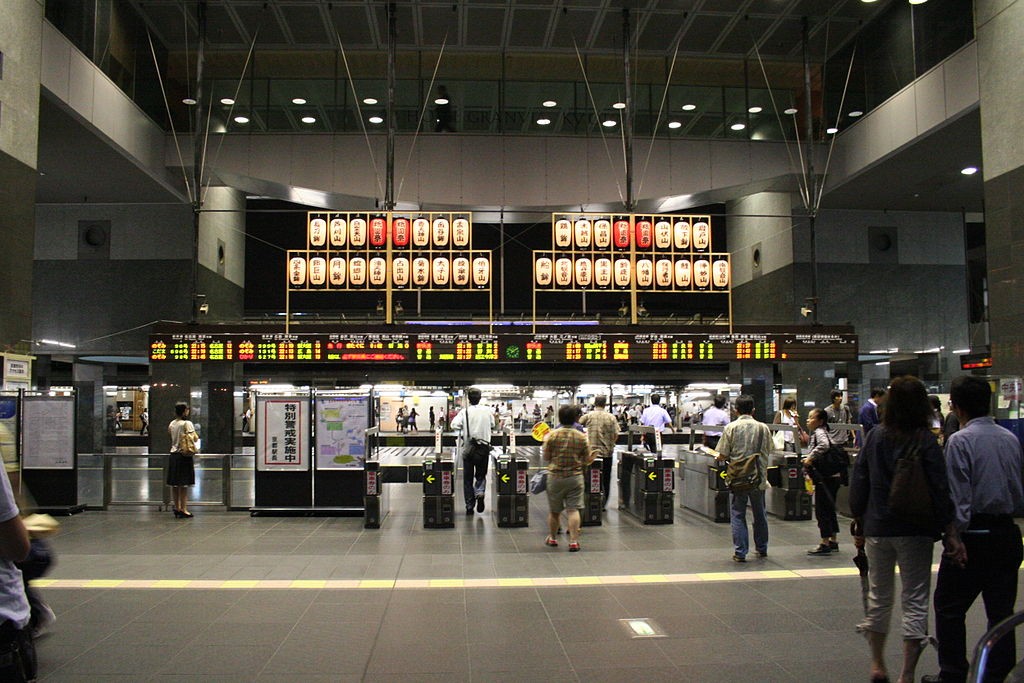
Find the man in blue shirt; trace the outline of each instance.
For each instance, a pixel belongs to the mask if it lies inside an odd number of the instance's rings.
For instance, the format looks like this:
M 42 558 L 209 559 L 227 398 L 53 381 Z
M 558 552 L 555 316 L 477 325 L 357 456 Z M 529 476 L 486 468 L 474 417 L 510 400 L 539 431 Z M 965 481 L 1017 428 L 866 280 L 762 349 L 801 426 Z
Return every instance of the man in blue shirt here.
M 869 433 L 871 429 L 880 423 L 879 405 L 885 394 L 885 390 L 880 388 L 875 388 L 871 390 L 869 400 L 864 403 L 859 412 L 858 421 L 863 428 L 864 438 Z
M 1017 438 L 989 417 L 991 389 L 987 382 L 977 377 L 963 376 L 953 381 L 950 394 L 951 406 L 959 418 L 961 429 L 950 436 L 945 453 L 950 492 L 955 508 L 954 525 L 962 543 L 962 550 L 952 556 L 944 555 L 940 565 L 934 598 L 940 674 L 922 677 L 922 683 L 964 683 L 968 673 L 965 619 L 966 613 L 980 593 L 984 602 L 989 628 L 1013 613 L 1017 592 L 1018 573 L 1024 554 L 1020 529 L 1012 518 L 1024 509 L 1024 454 Z M 1011 630 L 991 651 L 984 681 L 1003 681 L 1015 664 L 1015 635 Z

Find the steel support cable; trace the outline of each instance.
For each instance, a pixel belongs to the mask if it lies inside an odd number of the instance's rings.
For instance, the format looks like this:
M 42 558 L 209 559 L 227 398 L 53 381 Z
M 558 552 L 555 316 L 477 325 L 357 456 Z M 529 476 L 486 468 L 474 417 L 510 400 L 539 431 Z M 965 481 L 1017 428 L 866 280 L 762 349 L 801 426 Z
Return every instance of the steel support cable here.
M 421 130 L 424 117 L 433 92 L 433 88 L 446 45 L 448 32 L 446 31 L 438 57 L 430 81 L 417 124 L 413 139 L 410 145 L 410 149 L 403 169 L 395 199 L 397 201 L 401 194 L 405 178 L 411 163 L 411 159 Z
M 814 207 L 816 213 L 819 208 L 824 192 L 824 187 L 829 169 L 831 159 L 838 134 L 838 130 L 832 137 L 830 144 L 825 166 L 822 175 L 822 180 L 817 195 L 814 199 Z M 842 115 L 848 90 L 853 65 L 857 50 L 857 46 L 855 45 L 852 51 L 839 108 L 836 117 L 836 121 L 835 128 L 838 129 L 839 121 Z
M 573 36 L 573 43 L 589 98 L 593 108 L 598 127 L 606 152 L 610 166 L 614 174 L 614 164 L 608 143 L 603 131 L 603 126 L 600 117 L 589 82 L 575 36 Z M 616 176 L 615 181 L 621 202 L 625 205 L 626 201 L 621 185 Z
M 198 191 L 196 199 L 193 199 L 191 185 L 188 179 L 188 175 L 185 169 L 183 159 L 168 100 L 167 95 L 160 70 L 150 32 L 147 26 L 147 35 L 155 69 L 160 87 L 165 106 L 165 110 L 167 114 L 177 155 L 182 171 L 187 197 L 190 204 L 198 199 Z
M 677 58 L 679 47 L 681 43 L 681 38 L 677 43 L 663 93 L 655 123 L 652 131 L 651 140 L 638 185 L 637 190 L 637 196 L 641 193 L 653 148 L 661 118 L 667 100 L 667 96 Z
M 357 112 L 357 117 L 368 148 L 371 163 L 374 173 L 380 195 L 382 198 L 384 195 L 384 190 L 376 163 L 373 151 L 362 115 L 358 94 L 351 73 L 346 53 L 341 40 L 340 33 L 336 33 L 336 35 L 346 72 L 347 77 L 352 91 Z

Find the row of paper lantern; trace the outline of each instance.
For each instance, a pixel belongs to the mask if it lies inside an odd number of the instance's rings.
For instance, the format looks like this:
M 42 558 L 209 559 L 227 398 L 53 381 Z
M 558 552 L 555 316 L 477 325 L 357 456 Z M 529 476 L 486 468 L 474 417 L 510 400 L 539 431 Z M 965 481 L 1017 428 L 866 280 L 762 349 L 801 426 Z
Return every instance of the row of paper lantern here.
M 291 287 L 320 286 L 365 286 L 382 286 L 386 284 L 388 275 L 387 260 L 381 257 L 366 258 L 356 257 L 347 260 L 339 257 L 334 258 L 293 256 L 289 259 L 288 272 L 288 281 Z M 411 259 L 403 257 L 394 258 L 391 263 L 391 281 L 394 286 L 467 286 L 485 287 L 490 283 L 491 264 L 488 258 L 481 256 L 471 259 L 465 257 L 428 259 L 423 257 Z
M 417 247 L 447 247 L 451 245 L 458 248 L 468 247 L 470 243 L 471 227 L 468 218 L 460 217 L 450 220 L 444 217 L 436 217 L 431 221 L 422 217 L 412 219 L 404 217 L 394 217 L 389 226 L 387 217 L 382 216 L 367 218 L 354 216 L 347 219 L 339 217 L 331 218 L 329 222 L 323 218 L 313 218 L 308 223 L 308 243 L 311 248 L 339 248 L 347 246 L 359 248 L 365 246 L 382 247 L 388 244 L 398 247 L 412 246 Z
M 643 250 L 648 248 L 705 251 L 711 246 L 711 231 L 709 222 L 702 220 L 692 222 L 682 219 L 671 222 L 667 220 L 654 220 L 639 217 L 633 225 L 626 217 L 613 220 L 580 218 L 574 221 L 566 219 L 556 220 L 554 226 L 554 245 L 559 248 L 574 247 L 584 249 L 628 248 L 632 245 Z
M 730 281 L 730 262 L 724 258 L 691 260 L 685 259 L 637 259 L 635 265 L 627 258 L 618 259 L 600 258 L 593 260 L 585 258 L 575 259 L 563 258 L 553 259 L 545 256 L 535 259 L 535 282 L 538 287 L 574 287 L 630 287 L 635 276 L 635 286 L 671 288 L 728 289 Z

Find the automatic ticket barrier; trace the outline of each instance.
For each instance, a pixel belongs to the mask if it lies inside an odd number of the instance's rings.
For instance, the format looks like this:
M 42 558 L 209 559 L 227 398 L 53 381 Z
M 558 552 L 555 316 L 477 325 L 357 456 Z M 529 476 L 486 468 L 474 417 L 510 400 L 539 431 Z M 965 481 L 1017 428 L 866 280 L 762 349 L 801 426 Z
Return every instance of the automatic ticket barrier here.
M 712 456 L 701 451 L 690 450 L 681 452 L 681 467 L 683 468 L 681 506 L 703 515 L 718 523 L 730 523 L 730 496 L 723 477 L 725 466 L 717 463 Z
M 619 507 L 638 517 L 645 524 L 672 524 L 674 520 L 674 504 L 675 464 L 674 460 L 661 458 L 661 452 L 651 453 L 645 450 L 620 451 L 618 470 L 619 492 Z
M 784 520 L 794 521 L 809 520 L 812 516 L 812 499 L 806 488 L 803 467 L 800 463 L 799 456 L 792 454 L 773 453 L 767 471 L 767 476 L 770 487 L 766 493 L 766 508 L 768 512 Z
M 364 528 L 371 529 L 379 529 L 382 521 L 389 511 L 388 500 L 383 483 L 382 473 L 380 469 L 380 463 L 376 461 L 367 461 L 364 466 L 363 473 Z
M 503 454 L 494 458 L 494 488 L 496 496 L 497 523 L 499 527 L 528 527 L 529 518 L 528 459 L 519 458 L 512 454 Z
M 454 528 L 454 461 L 437 458 L 432 460 L 424 460 L 423 465 L 423 500 L 424 528 Z
M 604 492 L 602 488 L 602 476 L 603 458 L 596 458 L 583 472 L 584 481 L 583 506 L 580 511 L 581 521 L 581 526 L 602 526 L 601 516 Z

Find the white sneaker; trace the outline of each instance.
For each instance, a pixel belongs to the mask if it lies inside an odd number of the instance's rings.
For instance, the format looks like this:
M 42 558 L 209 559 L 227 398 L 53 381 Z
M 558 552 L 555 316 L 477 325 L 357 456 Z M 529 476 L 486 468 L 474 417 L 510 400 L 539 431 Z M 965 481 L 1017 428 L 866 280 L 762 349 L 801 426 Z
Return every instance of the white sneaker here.
M 53 611 L 49 606 L 44 604 L 41 608 L 36 624 L 33 629 L 33 638 L 37 638 L 47 634 L 50 629 L 56 621 L 56 617 Z

